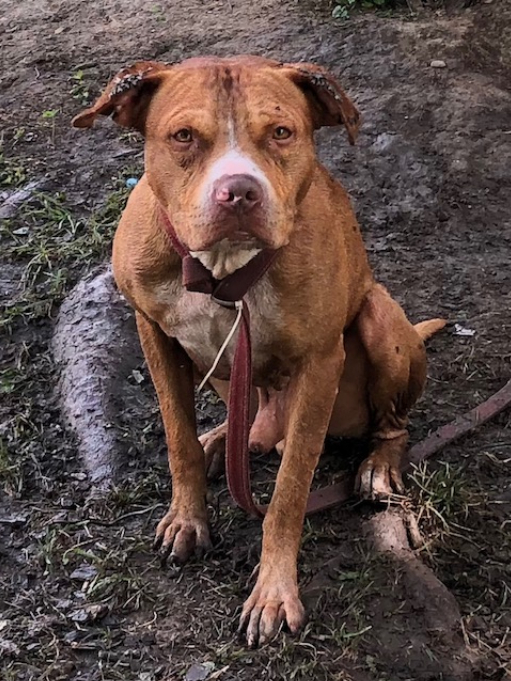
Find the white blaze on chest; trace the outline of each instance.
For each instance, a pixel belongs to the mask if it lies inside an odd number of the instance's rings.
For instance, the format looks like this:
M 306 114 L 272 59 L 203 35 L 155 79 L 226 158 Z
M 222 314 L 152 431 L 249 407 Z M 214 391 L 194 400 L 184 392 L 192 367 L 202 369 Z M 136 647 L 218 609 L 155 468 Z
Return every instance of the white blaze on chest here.
M 168 310 L 164 316 L 163 328 L 168 335 L 176 338 L 201 371 L 206 372 L 213 365 L 221 346 L 231 330 L 236 318 L 236 311 L 221 307 L 205 294 L 189 292 L 181 288 L 177 293 L 174 287 L 161 287 L 158 296 L 160 304 L 166 297 L 168 304 Z M 274 341 L 279 331 L 281 318 L 276 294 L 265 276 L 245 297 L 250 310 L 252 351 L 254 370 L 268 359 L 269 344 Z M 226 372 L 232 365 L 238 333 L 236 333 L 228 345 L 219 364 L 219 372 Z
M 191 255 L 196 258 L 210 271 L 216 279 L 221 279 L 247 264 L 252 258 L 260 252 L 260 249 L 250 248 L 243 248 L 238 245 L 234 246 L 226 239 L 223 239 L 207 251 L 191 251 Z

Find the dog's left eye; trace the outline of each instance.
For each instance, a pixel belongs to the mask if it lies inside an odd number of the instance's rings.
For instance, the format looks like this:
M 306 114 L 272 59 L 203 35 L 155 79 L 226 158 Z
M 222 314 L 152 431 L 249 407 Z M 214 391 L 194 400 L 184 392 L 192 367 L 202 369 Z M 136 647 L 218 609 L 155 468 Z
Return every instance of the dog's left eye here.
M 186 128 L 184 128 L 179 130 L 174 134 L 172 136 L 177 142 L 184 143 L 190 143 L 192 140 L 192 131 Z
M 290 138 L 292 134 L 291 130 L 283 126 L 279 126 L 277 127 L 276 127 L 273 133 L 273 137 L 274 139 L 279 141 L 286 140 Z

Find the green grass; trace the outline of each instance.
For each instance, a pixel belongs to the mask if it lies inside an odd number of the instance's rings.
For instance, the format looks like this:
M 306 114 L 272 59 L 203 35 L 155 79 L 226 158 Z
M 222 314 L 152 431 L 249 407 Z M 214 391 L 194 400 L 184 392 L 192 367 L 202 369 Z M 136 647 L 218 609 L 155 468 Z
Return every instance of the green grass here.
M 21 186 L 27 179 L 27 172 L 23 163 L 16 159 L 7 158 L 0 146 L 0 189 L 15 189 Z
M 104 206 L 87 217 L 78 216 L 67 206 L 64 195 L 37 194 L 22 207 L 15 219 L 3 221 L 0 227 L 0 237 L 3 243 L 3 256 L 12 264 L 21 268 L 17 294 L 4 306 L 0 320 L 0 328 L 9 332 L 15 322 L 24 318 L 31 321 L 52 315 L 55 305 L 59 303 L 79 277 L 95 263 L 106 257 L 110 250 L 112 237 L 127 196 L 127 191 L 123 188 L 111 191 Z
M 465 475 L 459 466 L 454 467 L 448 463 L 442 462 L 433 468 L 426 463 L 416 467 L 410 477 L 415 484 L 417 493 L 416 502 L 418 509 L 418 522 L 427 521 L 433 525 L 439 525 L 442 530 L 448 532 L 453 524 L 457 524 L 461 521 L 466 520 L 471 506 L 480 504 L 480 500 L 474 500 L 471 495 Z

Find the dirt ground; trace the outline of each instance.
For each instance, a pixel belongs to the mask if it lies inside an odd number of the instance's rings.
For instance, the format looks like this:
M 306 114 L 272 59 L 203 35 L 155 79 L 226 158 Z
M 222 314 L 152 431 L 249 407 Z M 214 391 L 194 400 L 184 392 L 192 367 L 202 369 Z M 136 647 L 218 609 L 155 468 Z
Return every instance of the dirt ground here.
M 300 558 L 300 584 L 311 616 L 305 630 L 296 640 L 284 634 L 262 650 L 250 651 L 233 634 L 258 553 L 262 527 L 231 505 L 222 479 L 214 485 L 211 512 L 215 548 L 205 563 L 193 562 L 181 570 L 162 568 L 151 550 L 152 533 L 170 498 L 164 439 L 154 395 L 137 349 L 111 397 L 111 426 L 116 453 L 113 490 L 94 498 L 94 477 L 78 454 L 78 443 L 61 414 L 52 338 L 60 305 L 75 284 L 108 256 L 112 233 L 126 197 L 126 178 L 141 176 L 141 140 L 106 122 L 89 134 L 70 129 L 70 120 L 121 66 L 141 58 L 173 61 L 199 54 L 255 53 L 292 61 L 316 61 L 334 70 L 365 116 L 359 144 L 351 149 L 337 130 L 318 134 L 319 156 L 351 191 L 375 271 L 414 321 L 430 316 L 447 316 L 453 325 L 429 343 L 428 391 L 413 414 L 412 442 L 496 392 L 511 376 L 511 92 L 511 2 L 483 2 L 449 15 L 437 7 L 418 18 L 403 14 L 355 16 L 345 23 L 332 20 L 328 6 L 294 0 L 153 2 L 117 0 L 4 0 L 0 20 L 0 114 L 2 125 L 0 156 L 0 289 L 2 348 L 0 378 L 0 674 L 1 681 L 264 680 L 443 681 L 511 679 L 511 424 L 509 410 L 414 473 L 409 481 L 409 499 L 398 504 L 399 512 L 416 518 L 425 544 L 413 552 L 401 537 L 391 538 L 392 552 L 384 547 L 386 521 L 397 513 L 354 503 L 306 521 Z M 354 443 L 331 442 L 320 476 L 330 476 L 353 459 Z M 256 459 L 257 492 L 266 494 L 277 465 L 274 459 Z M 221 409 L 208 395 L 197 403 L 202 429 L 221 418 Z M 124 309 L 118 313 L 127 339 L 136 348 L 132 320 Z M 455 322 L 475 334 L 456 335 Z M 432 60 L 443 60 L 444 68 L 431 67 Z

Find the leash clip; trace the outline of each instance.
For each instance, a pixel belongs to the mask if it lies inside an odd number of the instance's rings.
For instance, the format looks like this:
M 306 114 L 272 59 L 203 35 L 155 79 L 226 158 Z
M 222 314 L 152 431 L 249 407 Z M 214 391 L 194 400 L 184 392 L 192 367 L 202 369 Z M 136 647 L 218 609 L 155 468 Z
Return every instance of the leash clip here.
M 211 294 L 211 299 L 220 306 L 229 309 L 240 309 L 243 304 L 243 300 L 233 301 L 229 301 L 218 298 L 213 294 Z

